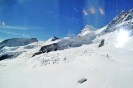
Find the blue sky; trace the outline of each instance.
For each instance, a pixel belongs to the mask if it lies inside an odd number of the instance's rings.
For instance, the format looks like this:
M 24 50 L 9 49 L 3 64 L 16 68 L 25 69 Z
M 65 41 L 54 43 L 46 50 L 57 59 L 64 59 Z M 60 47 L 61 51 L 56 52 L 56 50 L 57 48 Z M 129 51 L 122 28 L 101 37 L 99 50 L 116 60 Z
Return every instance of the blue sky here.
M 52 36 L 56 36 L 61 38 L 66 36 L 70 34 L 77 34 L 82 30 L 85 25 L 91 25 L 97 28 L 100 28 L 106 25 L 117 15 L 123 10 L 127 11 L 133 8 L 133 0 L 0 0 L 0 40 L 9 38 L 24 37 L 35 37 L 39 39 L 40 40 L 46 40 Z

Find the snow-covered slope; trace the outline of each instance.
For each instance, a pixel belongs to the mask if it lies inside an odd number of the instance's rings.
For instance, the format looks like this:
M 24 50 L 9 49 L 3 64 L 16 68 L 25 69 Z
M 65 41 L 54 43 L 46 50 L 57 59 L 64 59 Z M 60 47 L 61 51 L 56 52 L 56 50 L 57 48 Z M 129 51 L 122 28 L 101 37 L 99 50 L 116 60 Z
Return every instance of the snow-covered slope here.
M 3 88 L 132 88 L 133 86 L 133 36 L 131 36 L 132 32 L 131 33 L 132 29 L 130 24 L 126 30 L 122 29 L 123 26 L 125 28 L 129 20 L 125 20 L 114 25 L 116 27 L 120 27 L 121 29 L 116 30 L 109 28 L 113 31 L 107 32 L 104 31 L 108 29 L 108 25 L 101 29 L 89 32 L 81 32 L 79 37 L 79 35 L 73 38 L 65 38 L 54 41 L 48 42 L 36 42 L 28 45 L 16 47 L 6 47 L 2 48 L 0 53 L 4 54 L 5 53 L 11 53 L 11 52 L 15 53 L 20 52 L 18 56 L 11 59 L 8 59 L 0 61 L 0 87 Z M 57 51 L 53 51 L 48 53 L 43 53 L 39 55 L 32 57 L 32 55 L 40 49 L 42 45 L 48 45 L 54 43 L 56 43 L 63 48 Z M 102 39 L 105 39 L 104 46 L 100 47 L 98 47 Z M 86 79 L 83 83 L 79 82 L 85 79 Z M 64 48 L 66 45 L 66 49 Z
M 133 9 L 127 12 L 123 11 L 117 16 L 113 19 L 114 20 L 110 22 L 106 27 L 106 28 L 102 33 L 102 34 L 110 32 L 121 29 L 122 28 L 128 30 L 132 30 L 133 28 Z

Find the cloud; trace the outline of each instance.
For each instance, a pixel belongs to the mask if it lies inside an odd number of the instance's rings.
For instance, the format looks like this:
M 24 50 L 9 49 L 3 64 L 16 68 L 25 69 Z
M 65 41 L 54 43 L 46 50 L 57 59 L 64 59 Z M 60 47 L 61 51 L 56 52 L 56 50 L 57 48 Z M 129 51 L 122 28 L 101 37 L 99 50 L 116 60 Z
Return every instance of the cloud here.
M 68 33 L 67 36 L 73 38 L 71 37 L 75 37 L 75 34 L 73 33 Z
M 20 35 L 22 33 L 19 33 L 11 31 L 0 30 L 0 32 L 8 34 L 19 34 Z
M 30 35 L 26 34 L 23 34 L 21 35 L 25 38 L 30 38 Z
M 105 13 L 103 9 L 101 8 L 99 8 L 99 11 L 101 15 L 104 15 Z
M 3 25 L 1 26 L 5 26 L 5 22 L 4 21 L 1 23 Z
M 10 31 L 0 30 L 0 34 L 2 31 L 2 33 L 14 35 L 18 35 L 23 37 L 24 38 L 30 38 L 30 35 L 26 34 L 24 34 L 16 32 Z
M 1 23 L 4 25 L 0 26 L 0 29 L 6 29 L 19 30 L 23 30 L 36 29 L 41 29 L 41 27 L 27 27 L 19 26 L 15 26 L 5 25 L 5 23 L 3 22 Z
M 92 6 L 89 10 L 91 14 L 95 14 L 95 10 L 93 6 Z
M 29 27 L 25 27 L 17 26 L 10 26 L 4 25 L 6 26 L 0 26 L 1 29 L 7 29 L 20 30 L 26 30 L 31 29 Z
M 4 34 L 7 34 L 10 35 L 8 34 L 13 35 L 17 35 L 22 36 L 22 34 L 20 33 L 15 32 L 11 31 L 0 30 L 0 33 Z M 0 42 L 1 42 L 6 39 L 7 39 L 7 36 L 5 36 L 7 35 L 3 36 L 3 38 L 0 38 Z

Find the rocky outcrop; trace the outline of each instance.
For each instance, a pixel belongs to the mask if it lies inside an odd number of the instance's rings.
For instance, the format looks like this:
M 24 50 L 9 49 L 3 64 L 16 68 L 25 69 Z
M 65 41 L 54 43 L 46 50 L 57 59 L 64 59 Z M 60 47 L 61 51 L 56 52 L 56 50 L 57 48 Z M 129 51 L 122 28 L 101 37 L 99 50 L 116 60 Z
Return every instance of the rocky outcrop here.
M 79 80 L 78 83 L 82 84 L 83 83 L 87 81 L 87 78 L 83 78 Z
M 0 57 L 0 61 L 3 60 L 8 59 L 13 57 L 15 55 L 11 55 L 5 54 L 6 55 L 1 55 Z
M 106 40 L 102 39 L 98 47 L 100 47 L 104 46 L 104 41 Z
M 33 57 L 40 54 L 45 53 L 47 53 L 53 51 L 57 51 L 60 47 L 55 43 L 52 44 L 43 46 L 42 46 L 40 50 L 38 51 L 40 52 L 36 52 L 35 54 L 33 54 L 32 58 Z

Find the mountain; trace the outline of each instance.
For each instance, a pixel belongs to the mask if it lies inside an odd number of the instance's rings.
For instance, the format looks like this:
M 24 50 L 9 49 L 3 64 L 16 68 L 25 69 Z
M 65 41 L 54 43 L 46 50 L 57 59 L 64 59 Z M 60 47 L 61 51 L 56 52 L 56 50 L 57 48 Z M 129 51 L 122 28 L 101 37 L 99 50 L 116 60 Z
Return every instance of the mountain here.
M 7 39 L 1 42 L 0 45 L 1 48 L 6 46 L 10 47 L 21 46 L 29 44 L 34 42 L 38 42 L 39 41 L 35 38 L 13 38 L 11 39 Z
M 125 29 L 131 29 L 132 31 L 133 27 L 133 9 L 127 12 L 123 11 L 117 16 L 112 20 L 114 21 L 112 21 L 108 24 L 106 28 L 103 32 L 104 33 L 111 32 L 122 28 Z
M 58 40 L 59 38 L 55 36 L 54 36 L 46 41 L 49 41 L 47 42 Z
M 83 36 L 89 33 L 91 33 L 95 31 L 97 29 L 92 26 L 88 25 L 86 25 L 82 31 L 80 31 L 82 32 L 77 35 L 79 36 Z
M 0 87 L 3 88 L 60 88 L 133 88 L 133 42 L 132 29 L 133 31 L 132 24 L 133 20 L 132 15 L 132 10 L 127 12 L 123 12 L 115 18 L 111 23 L 100 29 L 96 30 L 91 27 L 87 25 L 78 35 L 72 38 L 63 38 L 56 41 L 51 41 L 47 42 L 41 41 L 18 47 L 10 47 L 4 46 L 0 51 Z M 127 16 L 131 15 L 131 17 Z

